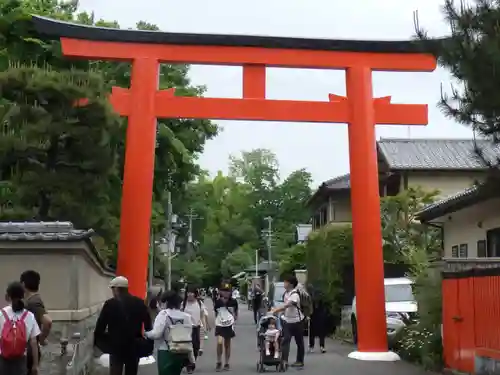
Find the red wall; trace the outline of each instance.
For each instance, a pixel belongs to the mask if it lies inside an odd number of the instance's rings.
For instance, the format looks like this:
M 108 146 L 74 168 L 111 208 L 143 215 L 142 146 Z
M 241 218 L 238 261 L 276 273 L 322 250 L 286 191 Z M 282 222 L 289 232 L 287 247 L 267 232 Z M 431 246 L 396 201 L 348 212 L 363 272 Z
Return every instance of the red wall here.
M 486 357 L 500 359 L 500 268 L 491 268 L 489 269 L 476 269 L 458 272 L 444 272 L 442 285 L 443 305 L 443 339 L 445 363 L 447 368 L 469 373 L 474 373 L 474 356 Z

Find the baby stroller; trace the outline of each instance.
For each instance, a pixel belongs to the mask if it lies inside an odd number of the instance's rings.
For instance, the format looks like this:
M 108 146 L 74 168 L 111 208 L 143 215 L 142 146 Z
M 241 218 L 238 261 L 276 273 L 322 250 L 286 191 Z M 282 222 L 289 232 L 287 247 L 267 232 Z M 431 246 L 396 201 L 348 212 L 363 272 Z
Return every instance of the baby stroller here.
M 259 358 L 257 365 L 257 372 L 265 372 L 266 367 L 275 367 L 277 372 L 285 372 L 287 369 L 281 357 L 282 337 L 281 325 L 278 317 L 271 315 L 265 315 L 260 318 L 258 325 L 257 334 L 258 338 Z M 265 340 L 265 334 L 268 328 L 271 319 L 274 319 L 276 322 L 276 326 L 280 331 L 279 344 L 279 348 L 271 347 L 270 355 L 266 355 Z M 275 356 L 275 350 L 280 350 L 280 355 L 277 359 Z

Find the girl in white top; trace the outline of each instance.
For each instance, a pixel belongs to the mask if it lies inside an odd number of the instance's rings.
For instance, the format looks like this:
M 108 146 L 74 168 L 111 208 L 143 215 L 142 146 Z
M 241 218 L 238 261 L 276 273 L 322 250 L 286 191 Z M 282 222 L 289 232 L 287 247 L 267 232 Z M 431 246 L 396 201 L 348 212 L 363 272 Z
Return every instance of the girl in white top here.
M 203 354 L 201 347 L 201 329 L 202 325 L 208 332 L 210 329 L 207 318 L 208 313 L 206 308 L 202 301 L 200 300 L 198 290 L 189 286 L 186 290 L 185 297 L 183 303 L 182 310 L 190 315 L 193 323 L 193 331 L 192 335 L 193 341 L 193 351 L 195 358 Z
M 33 367 L 31 375 L 38 374 L 39 363 L 37 338 L 41 333 L 35 318 L 34 314 L 25 309 L 23 300 L 24 296 L 24 289 L 22 284 L 18 282 L 9 283 L 6 293 L 6 298 L 9 305 L 1 309 L 0 314 L 0 342 L 2 339 L 2 334 L 7 319 L 11 321 L 18 321 L 23 320 L 26 330 L 26 347 L 31 346 L 31 350 L 33 354 Z M 21 358 L 6 358 L 2 357 L 1 348 L 0 344 L 0 374 L 17 375 L 22 375 L 26 374 L 27 365 L 26 358 L 26 352 Z
M 145 336 L 150 339 L 154 340 L 157 348 L 157 362 L 159 375 L 180 375 L 184 366 L 191 372 L 194 370 L 194 366 L 195 360 L 193 352 L 185 356 L 170 352 L 167 343 L 167 339 L 169 335 L 169 331 L 172 321 L 183 324 L 192 324 L 191 315 L 180 310 L 182 300 L 175 291 L 167 291 L 161 298 L 161 310 L 156 317 L 151 331 L 145 332 Z

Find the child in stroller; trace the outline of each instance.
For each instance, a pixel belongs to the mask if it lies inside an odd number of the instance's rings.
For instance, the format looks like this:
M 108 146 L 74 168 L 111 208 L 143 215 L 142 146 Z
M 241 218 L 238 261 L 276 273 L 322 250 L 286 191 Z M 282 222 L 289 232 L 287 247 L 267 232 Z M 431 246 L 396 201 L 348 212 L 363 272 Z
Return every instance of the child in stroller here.
M 262 317 L 259 321 L 258 337 L 259 341 L 259 351 L 260 355 L 258 364 L 257 365 L 258 372 L 264 372 L 264 366 L 276 366 L 276 370 L 282 371 L 283 369 L 281 358 L 281 343 L 282 335 L 278 318 L 273 315 L 267 315 Z

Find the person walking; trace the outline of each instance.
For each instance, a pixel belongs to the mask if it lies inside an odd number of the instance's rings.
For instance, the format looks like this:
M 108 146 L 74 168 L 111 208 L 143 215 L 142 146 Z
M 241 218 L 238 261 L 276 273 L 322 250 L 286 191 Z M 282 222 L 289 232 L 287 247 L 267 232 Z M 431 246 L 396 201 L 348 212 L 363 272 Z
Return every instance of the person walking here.
M 312 314 L 310 318 L 309 333 L 309 352 L 313 352 L 314 350 L 316 338 L 319 338 L 319 342 L 321 354 L 326 352 L 325 345 L 325 339 L 327 331 L 328 315 L 328 309 L 324 301 L 322 294 L 318 291 L 313 291 L 312 294 L 313 306 L 313 310 Z
M 124 370 L 126 375 L 137 375 L 140 357 L 142 356 L 140 345 L 143 341 L 143 330 L 151 330 L 152 326 L 151 317 L 147 307 L 145 303 L 141 298 L 131 295 L 128 290 L 128 279 L 122 276 L 118 276 L 112 280 L 109 285 L 113 293 L 113 297 L 105 302 L 96 323 L 94 334 L 95 344 L 102 350 L 103 342 L 106 347 L 103 351 L 110 353 L 110 375 L 122 375 Z
M 181 310 L 181 302 L 178 292 L 172 290 L 164 293 L 161 298 L 161 304 L 162 308 L 156 318 L 152 329 L 145 332 L 145 336 L 150 339 L 155 340 L 155 345 L 157 348 L 157 361 L 158 375 L 180 375 L 185 365 L 191 374 L 195 367 L 195 361 L 192 343 L 189 341 L 189 347 L 184 346 L 187 342 L 176 342 L 177 339 L 182 340 L 182 336 L 191 339 L 192 335 L 193 323 L 191 315 Z M 177 327 L 178 338 L 176 339 L 172 333 L 174 329 L 173 327 Z
M 27 270 L 21 274 L 20 281 L 24 289 L 24 302 L 27 310 L 34 314 L 37 324 L 41 331 L 40 335 L 37 338 L 37 354 L 38 362 L 41 362 L 41 354 L 40 345 L 44 346 L 48 343 L 46 341 L 51 331 L 52 325 L 52 321 L 45 308 L 44 303 L 39 292 L 41 280 L 40 274 L 36 271 L 32 270 Z M 32 373 L 32 369 L 34 361 L 34 357 L 31 346 L 28 346 L 27 355 L 27 370 L 28 374 Z
M 186 288 L 186 292 L 182 307 L 182 311 L 183 311 L 191 316 L 191 320 L 193 324 L 192 334 L 193 352 L 195 360 L 198 358 L 201 346 L 201 328 L 202 324 L 206 321 L 205 317 L 205 313 L 206 309 L 199 297 L 198 289 L 189 286 Z M 188 371 L 190 370 L 188 367 Z
M 41 333 L 34 314 L 25 308 L 24 300 L 24 290 L 23 285 L 19 282 L 13 282 L 8 285 L 6 292 L 6 298 L 8 305 L 0 310 L 0 374 L 4 375 L 38 375 L 39 371 L 38 342 L 37 338 Z M 32 354 L 30 372 L 27 374 L 27 347 L 31 348 Z
M 224 283 L 219 292 L 219 297 L 214 304 L 215 318 L 215 334 L 217 341 L 217 352 L 216 371 L 226 370 L 226 371 L 230 369 L 231 341 L 235 336 L 234 324 L 238 318 L 238 302 L 231 297 L 231 287 L 229 283 Z M 224 351 L 225 361 L 224 367 L 222 367 L 222 355 Z
M 305 316 L 301 311 L 300 291 L 297 289 L 298 281 L 295 276 L 289 276 L 284 281 L 285 292 L 283 297 L 284 303 L 282 306 L 270 310 L 274 315 L 284 311 L 283 318 L 284 323 L 283 328 L 282 357 L 286 368 L 288 361 L 292 336 L 294 338 L 297 346 L 297 353 L 296 362 L 292 364 L 292 367 L 303 368 L 304 364 L 305 351 L 304 344 L 304 330 Z
M 261 309 L 262 308 L 264 295 L 262 288 L 260 284 L 256 283 L 252 291 L 252 305 L 254 320 L 255 325 L 259 322 Z

